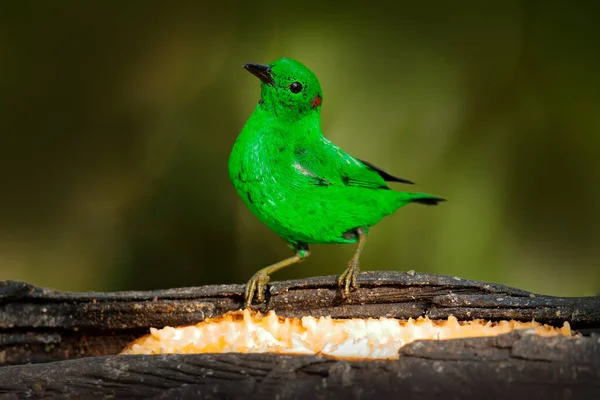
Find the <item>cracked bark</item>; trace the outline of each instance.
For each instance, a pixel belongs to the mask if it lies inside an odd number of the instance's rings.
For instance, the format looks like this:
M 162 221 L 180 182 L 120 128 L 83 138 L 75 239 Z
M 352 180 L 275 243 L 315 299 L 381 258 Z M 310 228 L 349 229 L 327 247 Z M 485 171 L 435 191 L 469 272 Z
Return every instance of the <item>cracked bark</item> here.
M 273 309 L 281 316 L 330 315 L 337 318 L 382 316 L 401 318 L 425 316 L 436 319 L 453 315 L 460 319 L 513 319 L 561 325 L 565 321 L 585 336 L 578 338 L 541 338 L 521 331 L 495 337 L 415 342 L 402 348 L 399 361 L 339 362 L 319 357 L 258 354 L 115 356 L 129 341 L 147 332 L 147 328 L 190 324 L 242 307 L 243 285 L 222 285 L 140 292 L 98 293 L 64 293 L 11 281 L 0 283 L 0 366 L 0 398 L 46 397 L 117 398 L 306 398 L 357 398 L 418 397 L 424 399 L 450 395 L 457 398 L 469 398 L 519 396 L 554 398 L 600 398 L 600 301 L 600 297 L 566 298 L 539 295 L 505 286 L 438 275 L 391 272 L 373 272 L 360 274 L 361 289 L 351 294 L 350 302 L 343 302 L 333 276 L 271 283 L 267 295 L 267 303 L 256 308 L 262 311 Z

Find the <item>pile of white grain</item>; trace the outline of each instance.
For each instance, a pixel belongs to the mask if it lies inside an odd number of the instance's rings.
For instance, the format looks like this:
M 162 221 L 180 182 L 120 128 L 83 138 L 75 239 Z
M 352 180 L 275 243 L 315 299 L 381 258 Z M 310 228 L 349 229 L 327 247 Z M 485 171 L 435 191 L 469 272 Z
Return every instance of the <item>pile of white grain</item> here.
M 534 322 L 501 321 L 493 322 L 478 320 L 459 322 L 454 316 L 442 321 L 425 318 L 402 320 L 390 318 L 366 319 L 334 319 L 327 317 L 280 318 L 272 311 L 265 315 L 245 309 L 204 321 L 192 326 L 152 328 L 150 334 L 136 340 L 123 350 L 122 354 L 206 353 L 240 352 L 245 353 L 269 352 L 283 354 L 323 355 L 338 358 L 381 359 L 397 359 L 399 347 L 416 340 L 436 340 L 497 335 L 519 329 L 533 329 L 536 334 L 547 336 L 560 335 L 571 336 L 570 326 L 566 321 L 561 329 Z

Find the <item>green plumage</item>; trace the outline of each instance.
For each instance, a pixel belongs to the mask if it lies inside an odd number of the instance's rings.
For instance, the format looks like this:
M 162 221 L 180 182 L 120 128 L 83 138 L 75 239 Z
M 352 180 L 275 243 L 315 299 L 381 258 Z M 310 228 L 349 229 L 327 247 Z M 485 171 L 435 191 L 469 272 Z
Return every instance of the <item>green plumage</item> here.
M 270 228 L 297 249 L 308 249 L 308 244 L 343 243 L 355 242 L 386 215 L 411 202 L 434 204 L 444 199 L 421 193 L 396 192 L 390 189 L 386 181 L 411 182 L 390 175 L 371 164 L 352 157 L 323 136 L 320 126 L 320 112 L 323 96 L 319 82 L 315 75 L 302 64 L 294 60 L 282 58 L 268 65 L 246 64 L 246 68 L 261 79 L 261 99 L 235 142 L 229 161 L 229 174 L 236 190 L 251 212 Z

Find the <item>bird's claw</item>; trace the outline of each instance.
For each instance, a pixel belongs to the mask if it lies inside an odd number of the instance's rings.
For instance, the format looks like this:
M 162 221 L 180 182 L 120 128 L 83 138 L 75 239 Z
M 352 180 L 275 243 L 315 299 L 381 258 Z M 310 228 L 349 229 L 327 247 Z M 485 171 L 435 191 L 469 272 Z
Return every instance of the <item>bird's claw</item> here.
M 262 270 L 260 270 L 251 277 L 246 286 L 245 291 L 245 307 L 250 307 L 253 299 L 256 293 L 256 301 L 260 303 L 264 302 L 264 293 L 266 284 L 269 282 L 270 278 L 268 274 Z
M 351 289 L 358 289 L 359 285 L 358 283 L 359 263 L 358 259 L 353 259 L 349 261 L 349 262 L 345 271 L 339 276 L 338 280 L 338 284 L 342 289 L 343 297 L 345 298 L 349 297 Z

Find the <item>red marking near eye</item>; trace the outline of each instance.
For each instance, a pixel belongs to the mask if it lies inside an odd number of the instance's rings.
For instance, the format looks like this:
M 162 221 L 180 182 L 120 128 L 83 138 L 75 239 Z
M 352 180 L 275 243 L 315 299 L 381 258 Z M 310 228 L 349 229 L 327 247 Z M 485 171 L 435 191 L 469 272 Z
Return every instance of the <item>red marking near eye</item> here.
M 322 99 L 318 94 L 313 100 L 311 104 L 312 108 L 315 108 L 321 105 L 322 101 Z

